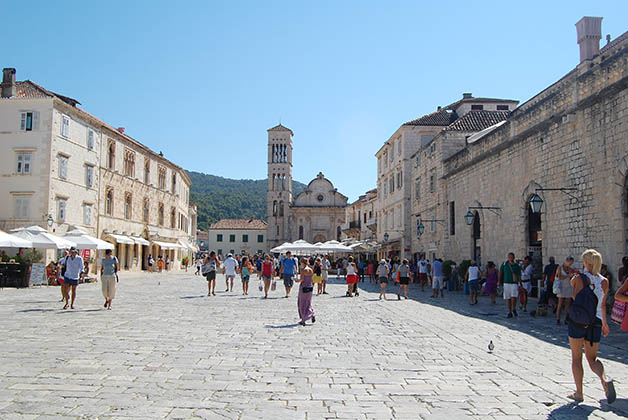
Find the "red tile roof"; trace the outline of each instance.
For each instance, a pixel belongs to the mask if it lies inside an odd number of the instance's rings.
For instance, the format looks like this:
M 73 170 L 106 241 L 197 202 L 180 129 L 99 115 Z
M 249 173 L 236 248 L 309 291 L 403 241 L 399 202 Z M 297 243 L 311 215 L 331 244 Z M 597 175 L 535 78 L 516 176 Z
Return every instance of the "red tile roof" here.
M 222 219 L 212 224 L 209 229 L 212 230 L 224 229 L 243 230 L 264 230 L 267 228 L 267 224 L 265 221 L 258 219 Z

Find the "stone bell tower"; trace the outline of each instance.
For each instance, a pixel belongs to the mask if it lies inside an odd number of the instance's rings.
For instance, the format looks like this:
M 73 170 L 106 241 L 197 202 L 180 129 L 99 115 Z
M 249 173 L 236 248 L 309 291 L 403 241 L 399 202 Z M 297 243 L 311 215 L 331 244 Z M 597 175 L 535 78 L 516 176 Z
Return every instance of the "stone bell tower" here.
M 267 242 L 269 250 L 289 240 L 290 226 L 289 228 L 290 205 L 292 201 L 292 143 L 293 131 L 280 124 L 267 130 L 268 136 L 268 157 L 267 161 L 268 169 L 267 214 Z

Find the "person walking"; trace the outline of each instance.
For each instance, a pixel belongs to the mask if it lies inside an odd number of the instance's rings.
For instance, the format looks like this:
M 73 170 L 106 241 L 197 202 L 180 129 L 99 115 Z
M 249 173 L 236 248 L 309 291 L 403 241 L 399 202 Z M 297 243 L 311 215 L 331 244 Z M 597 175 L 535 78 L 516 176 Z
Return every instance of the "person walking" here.
M 408 259 L 403 259 L 401 264 L 397 266 L 397 269 L 399 281 L 399 291 L 397 294 L 398 300 L 401 300 L 401 295 L 403 291 L 404 294 L 404 298 L 408 300 L 408 287 L 410 279 L 410 268 L 408 264 Z
M 196 275 L 201 275 L 201 271 L 202 261 L 200 258 L 197 258 L 195 262 L 196 269 L 195 274 Z
M 432 297 L 437 298 L 440 292 L 441 297 L 444 297 L 444 291 L 443 270 L 442 259 L 436 259 L 432 265 L 432 290 L 433 294 Z
M 623 274 L 626 273 L 622 279 L 621 276 L 618 280 L 622 282 L 620 286 L 614 296 L 615 300 L 615 306 L 619 302 L 623 303 L 628 306 L 628 270 L 622 273 L 620 268 L 619 274 Z M 628 310 L 625 310 L 624 316 L 622 320 L 620 325 L 622 331 L 628 331 Z M 628 259 L 627 257 L 624 257 L 624 260 Z
M 59 260 L 56 265 L 57 280 L 60 286 L 61 290 L 61 298 L 60 302 L 67 301 L 66 294 L 66 289 L 64 286 L 65 263 L 65 259 L 69 256 L 69 250 L 64 248 L 63 255 Z
M 313 289 L 312 281 L 313 271 L 309 264 L 309 260 L 306 258 L 302 258 L 300 262 L 301 267 L 300 271 L 300 275 L 296 278 L 294 280 L 299 283 L 299 290 L 297 304 L 298 312 L 300 320 L 299 325 L 306 326 L 306 321 L 311 319 L 312 323 L 316 323 L 315 313 L 311 305 Z
M 253 271 L 253 267 L 248 256 L 244 256 L 241 261 L 240 272 L 242 284 L 243 295 L 248 295 L 248 289 L 249 285 L 250 277 Z
M 266 255 L 261 267 L 261 273 L 262 279 L 264 283 L 264 298 L 268 298 L 268 293 L 273 277 L 274 265 L 269 255 Z
M 63 285 L 65 288 L 65 305 L 62 309 L 67 309 L 69 304 L 71 309 L 74 309 L 74 304 L 76 296 L 76 291 L 81 273 L 83 272 L 84 266 L 83 258 L 78 253 L 77 248 L 73 247 L 70 250 L 70 255 L 64 259 L 64 281 Z M 70 290 L 71 292 L 71 302 L 68 303 Z
M 317 295 L 320 295 L 322 292 L 322 262 L 320 258 L 316 258 L 313 268 L 313 284 L 316 284 L 317 288 Z
M 326 287 L 328 279 L 328 275 L 329 271 L 331 268 L 331 262 L 329 261 L 329 257 L 325 254 L 321 263 L 322 288 L 322 294 L 328 294 L 326 291 Z
M 570 281 L 572 276 L 577 272 L 571 268 L 574 262 L 574 257 L 568 256 L 564 263 L 557 268 L 555 280 L 559 282 L 558 286 L 555 290 L 557 291 L 558 303 L 557 311 L 556 313 L 557 325 L 561 325 L 561 312 L 564 305 L 565 308 L 565 318 L 564 323 L 568 325 L 568 314 L 574 295 L 574 291 Z
M 382 259 L 379 264 L 376 271 L 377 278 L 380 284 L 380 290 L 379 299 L 387 300 L 386 295 L 386 290 L 388 282 L 389 273 L 389 269 L 385 259 Z
M 112 301 L 115 297 L 117 276 L 117 272 L 119 271 L 119 263 L 117 257 L 113 256 L 111 248 L 105 251 L 105 256 L 101 262 L 101 286 L 103 295 L 105 299 L 104 307 L 109 310 L 111 310 Z
M 508 309 L 508 313 L 507 318 L 511 318 L 518 315 L 516 310 L 517 306 L 518 290 L 518 286 L 521 276 L 521 266 L 516 262 L 514 253 L 510 252 L 507 257 L 507 261 L 503 262 L 500 267 L 498 278 L 499 283 L 503 288 L 503 298 L 507 301 Z
M 532 282 L 533 270 L 532 261 L 530 256 L 525 256 L 523 264 L 523 268 L 521 278 L 522 282 L 521 289 L 518 291 L 523 294 L 523 298 L 520 297 L 520 308 L 523 312 L 527 312 L 528 297 L 531 292 L 532 288 Z
M 354 261 L 353 256 L 349 256 L 346 265 L 346 280 L 348 287 L 347 291 L 346 296 L 352 297 L 355 292 L 355 296 L 359 296 L 358 288 L 357 283 L 359 282 L 358 269 Z
M 474 305 L 478 303 L 478 296 L 480 289 L 480 280 L 482 277 L 482 272 L 476 261 L 472 261 L 467 271 L 466 276 L 466 280 L 468 281 L 470 294 L 470 305 Z
M 486 268 L 486 281 L 483 288 L 483 293 L 488 294 L 491 300 L 491 304 L 496 304 L 496 298 L 498 282 L 498 275 L 496 267 L 494 262 L 489 261 Z
M 211 251 L 209 255 L 205 259 L 204 263 L 201 268 L 201 273 L 206 279 L 208 286 L 208 292 L 207 296 L 215 296 L 216 276 L 217 272 L 217 268 L 220 267 L 220 260 L 215 251 Z
M 592 288 L 594 294 L 597 299 L 595 318 L 591 325 L 583 325 L 569 319 L 568 332 L 572 358 L 572 372 L 576 388 L 575 392 L 567 397 L 577 402 L 584 401 L 583 388 L 583 377 L 584 373 L 582 360 L 583 346 L 586 358 L 591 369 L 600 379 L 607 398 L 607 403 L 611 404 L 617 399 L 613 380 L 607 380 L 603 364 L 597 357 L 601 336 L 607 337 L 610 332 L 607 322 L 606 303 L 609 287 L 609 280 L 599 274 L 602 263 L 602 255 L 594 249 L 588 249 L 582 255 L 584 272 L 579 275 L 574 275 L 570 281 L 576 300 L 576 305 L 589 303 L 593 297 L 583 288 Z
M 295 277 L 298 273 L 299 265 L 297 259 L 293 257 L 290 251 L 286 251 L 286 256 L 281 262 L 280 272 L 282 273 L 283 281 L 286 293 L 285 298 L 289 298 L 292 287 L 293 286 Z
M 425 255 L 421 255 L 420 259 L 417 265 L 418 267 L 418 275 L 419 281 L 421 285 L 421 289 L 423 292 L 426 284 L 427 284 L 428 270 L 428 264 L 426 260 L 425 259 Z
M 232 254 L 228 252 L 227 257 L 223 263 L 223 266 L 225 270 L 225 274 L 226 288 L 225 292 L 233 291 L 234 280 L 236 276 L 236 271 L 239 265 L 236 259 L 234 259 Z
M 149 273 L 153 273 L 154 271 L 154 267 L 155 263 L 154 259 L 150 253 L 148 256 L 148 257 L 147 261 L 149 269 Z
M 557 297 L 553 290 L 556 273 L 558 266 L 555 262 L 555 259 L 552 255 L 549 259 L 549 263 L 544 267 L 543 274 L 543 278 L 545 289 L 545 300 L 552 308 L 553 313 L 555 313 L 557 309 Z
M 164 263 L 163 258 L 160 254 L 158 257 L 157 267 L 158 265 L 158 272 L 161 273 L 162 273 L 164 267 Z

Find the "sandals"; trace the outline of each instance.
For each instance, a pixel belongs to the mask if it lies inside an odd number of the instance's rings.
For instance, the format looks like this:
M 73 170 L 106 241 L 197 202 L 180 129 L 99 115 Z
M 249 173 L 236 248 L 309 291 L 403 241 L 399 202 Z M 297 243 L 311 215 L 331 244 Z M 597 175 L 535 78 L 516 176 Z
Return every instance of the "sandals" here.
M 66 303 L 63 308 L 64 310 L 68 309 L 69 305 Z
M 611 381 L 606 382 L 607 390 L 606 394 L 607 398 L 607 402 L 608 404 L 612 404 L 616 399 L 616 393 L 613 380 L 609 380 Z
M 577 397 L 575 393 L 568 395 L 567 398 L 572 400 L 577 403 L 580 403 L 584 401 L 584 399 L 580 397 Z

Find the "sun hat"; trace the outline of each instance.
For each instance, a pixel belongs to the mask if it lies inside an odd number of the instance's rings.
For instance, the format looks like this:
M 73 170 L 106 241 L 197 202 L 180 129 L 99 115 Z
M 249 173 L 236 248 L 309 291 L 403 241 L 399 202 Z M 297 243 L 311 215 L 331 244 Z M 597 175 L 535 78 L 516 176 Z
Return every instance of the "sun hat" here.
M 379 262 L 382 264 L 386 264 L 386 260 L 384 259 L 383 259 Z

